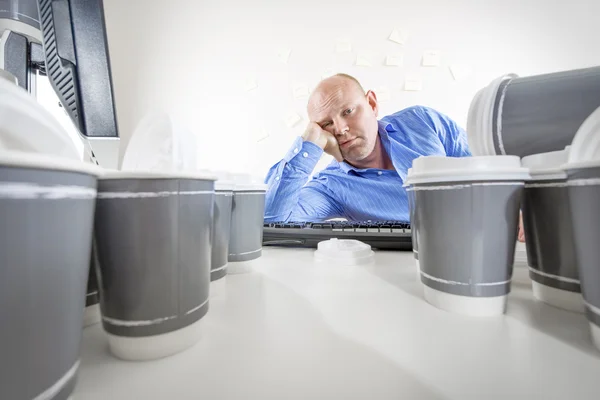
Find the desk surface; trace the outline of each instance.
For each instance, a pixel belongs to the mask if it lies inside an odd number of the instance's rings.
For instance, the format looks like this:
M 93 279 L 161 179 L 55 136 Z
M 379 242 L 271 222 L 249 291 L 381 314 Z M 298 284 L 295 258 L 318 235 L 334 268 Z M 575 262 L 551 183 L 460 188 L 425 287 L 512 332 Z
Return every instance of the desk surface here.
M 99 324 L 84 330 L 79 381 L 74 397 L 79 400 L 102 399 L 403 399 L 600 399 L 600 356 L 591 343 L 588 324 L 583 315 L 563 311 L 535 301 L 527 281 L 514 279 L 506 316 L 482 319 L 459 316 L 436 309 L 423 300 L 412 256 L 409 252 L 376 252 L 376 264 L 365 267 L 339 267 L 313 264 L 313 251 L 267 248 L 256 264 L 255 272 L 228 276 L 211 287 L 210 311 L 202 321 L 203 336 L 199 343 L 185 352 L 160 360 L 140 363 L 119 361 L 110 355 Z

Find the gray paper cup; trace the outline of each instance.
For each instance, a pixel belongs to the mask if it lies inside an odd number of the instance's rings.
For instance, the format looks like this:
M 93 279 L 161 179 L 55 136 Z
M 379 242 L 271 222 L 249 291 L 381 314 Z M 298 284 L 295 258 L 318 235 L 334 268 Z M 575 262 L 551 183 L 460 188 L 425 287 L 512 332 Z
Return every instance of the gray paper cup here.
M 408 201 L 409 205 L 409 211 L 411 230 L 411 238 L 413 253 L 417 274 L 420 281 L 420 271 L 418 249 L 418 223 L 416 217 L 416 211 L 415 194 L 414 190 L 411 190 L 411 186 L 412 168 L 409 168 L 407 174 L 407 178 L 406 182 L 403 186 L 407 192 Z
M 526 182 L 523 199 L 523 218 L 528 252 L 533 255 L 534 263 L 529 267 L 533 293 L 536 298 L 550 305 L 571 311 L 584 312 L 572 229 L 570 204 L 567 185 L 567 174 L 559 168 L 568 160 L 568 150 L 539 154 L 523 158 L 522 165 L 530 170 L 531 180 Z
M 267 185 L 250 183 L 236 183 L 233 199 L 232 210 L 231 229 L 228 260 L 229 262 L 228 273 L 242 273 L 252 271 L 252 261 L 258 259 L 262 253 L 262 247 L 264 216 L 265 200 Z
M 99 293 L 96 272 L 96 256 L 97 258 L 94 241 L 92 241 L 91 249 L 90 264 L 87 287 L 84 315 L 84 327 L 90 326 L 100 322 L 101 316 L 99 302 Z
M 581 288 L 585 304 L 585 311 L 590 324 L 592 336 L 596 346 L 600 351 L 600 160 L 577 163 L 570 163 L 565 167 L 568 177 L 568 192 L 571 205 L 571 212 L 575 250 L 579 268 L 579 274 L 581 281 Z
M 414 194 L 418 224 L 419 259 L 425 300 L 436 307 L 452 312 L 475 316 L 486 316 L 502 314 L 505 310 L 507 297 L 510 287 L 519 215 L 520 199 L 525 179 L 529 176 L 526 169 L 521 167 L 519 158 L 514 156 L 485 156 L 461 158 L 431 157 L 421 157 L 413 161 L 412 190 Z
M 147 360 L 167 356 L 184 350 L 199 341 L 199 321 L 208 311 L 211 256 L 210 240 L 213 214 L 214 178 L 206 175 L 197 175 L 114 172 L 101 177 L 98 186 L 98 200 L 95 222 L 95 236 L 98 256 L 100 301 L 104 329 L 108 336 L 110 350 L 116 357 L 129 360 Z
M 0 399 L 42 399 L 55 400 L 68 398 L 75 388 L 80 361 L 79 356 L 88 273 L 98 169 L 85 163 L 41 155 L 12 152 L 0 152 L 0 372 Z
M 224 277 L 227 273 L 231 224 L 233 193 L 234 184 L 222 181 L 216 181 L 215 186 L 214 211 L 212 238 L 211 278 L 211 281 L 215 281 Z

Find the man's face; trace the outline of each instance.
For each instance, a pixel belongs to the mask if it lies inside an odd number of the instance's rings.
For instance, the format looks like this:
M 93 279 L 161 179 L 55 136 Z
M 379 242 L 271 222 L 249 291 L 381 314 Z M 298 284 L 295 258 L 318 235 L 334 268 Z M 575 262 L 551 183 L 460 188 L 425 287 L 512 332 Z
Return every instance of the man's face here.
M 341 78 L 331 78 L 326 81 L 322 82 L 311 97 L 308 107 L 308 114 L 311 121 L 315 121 L 325 130 L 335 136 L 344 159 L 350 162 L 358 162 L 366 158 L 374 149 L 378 134 L 377 113 L 378 109 L 375 95 L 371 91 L 365 95 L 355 83 L 347 79 Z

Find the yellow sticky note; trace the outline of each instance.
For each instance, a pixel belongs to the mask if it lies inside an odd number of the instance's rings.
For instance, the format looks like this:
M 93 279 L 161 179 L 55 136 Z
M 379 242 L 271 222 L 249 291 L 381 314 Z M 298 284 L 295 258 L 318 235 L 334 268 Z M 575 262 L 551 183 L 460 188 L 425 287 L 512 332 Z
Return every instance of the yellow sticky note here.
M 244 88 L 246 91 L 250 91 L 254 90 L 258 88 L 258 83 L 256 79 L 254 78 L 249 78 L 244 84 Z
M 283 48 L 285 49 L 281 49 L 278 53 L 278 57 L 281 62 L 285 64 L 287 64 L 289 60 L 292 50 L 289 48 Z
M 385 64 L 387 66 L 402 66 L 403 64 L 403 55 L 391 54 L 386 55 Z
M 423 52 L 422 62 L 422 66 L 429 67 L 436 67 L 440 65 L 441 59 L 441 52 L 438 50 L 427 50 Z
M 454 79 L 457 81 L 463 80 L 467 78 L 471 75 L 473 71 L 471 66 L 470 65 L 462 64 L 453 64 L 449 66 L 450 71 Z
M 261 128 L 259 128 L 254 131 L 254 139 L 256 142 L 260 142 L 266 139 L 270 136 L 268 131 L 263 127 Z
M 293 88 L 293 94 L 294 98 L 300 99 L 301 98 L 307 98 L 309 95 L 309 89 L 307 85 L 305 84 L 295 84 Z
M 302 119 L 302 117 L 298 114 L 294 112 L 289 114 L 283 119 L 288 127 L 291 128 L 298 124 Z
M 374 90 L 374 92 L 379 102 L 387 102 L 391 100 L 391 92 L 389 88 L 384 86 L 380 86 Z
M 416 76 L 406 76 L 405 80 L 404 89 L 406 91 L 421 91 L 422 89 L 422 81 L 420 77 Z
M 356 66 L 367 67 L 371 67 L 372 65 L 369 59 L 366 55 L 364 55 L 358 54 L 355 63 Z
M 351 52 L 352 50 L 352 46 L 350 42 L 346 40 L 338 40 L 336 44 L 336 52 L 339 53 Z
M 408 32 L 407 30 L 399 29 L 393 29 L 388 38 L 388 40 L 389 40 L 398 44 L 404 45 L 407 42 L 408 38 Z

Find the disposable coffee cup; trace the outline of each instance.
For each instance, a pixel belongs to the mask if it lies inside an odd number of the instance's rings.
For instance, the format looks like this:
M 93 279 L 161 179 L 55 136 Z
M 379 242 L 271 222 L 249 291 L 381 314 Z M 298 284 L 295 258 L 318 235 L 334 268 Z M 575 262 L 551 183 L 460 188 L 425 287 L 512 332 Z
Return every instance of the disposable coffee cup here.
M 404 187 L 407 192 L 408 201 L 409 205 L 409 211 L 411 230 L 411 237 L 413 253 L 417 274 L 420 280 L 420 271 L 418 249 L 418 225 L 416 217 L 416 211 L 415 194 L 414 190 L 410 190 L 411 186 L 412 168 L 409 168 L 407 174 L 407 179 L 403 187 Z
M 101 319 L 101 315 L 99 303 L 99 293 L 96 272 L 96 252 L 94 243 L 92 242 L 90 260 L 90 267 L 88 276 L 87 289 L 84 314 L 84 327 L 87 327 L 99 323 Z
M 523 218 L 527 248 L 534 261 L 529 267 L 534 297 L 550 305 L 570 311 L 584 312 L 571 219 L 571 211 L 567 183 L 567 175 L 560 167 L 567 161 L 569 149 L 534 155 L 523 158 L 522 165 L 530 170 L 531 179 L 526 182 L 523 197 Z
M 220 180 L 215 183 L 214 211 L 212 237 L 211 279 L 211 281 L 215 281 L 224 277 L 227 273 L 231 224 L 233 193 L 235 185 L 231 182 Z
M 265 197 L 268 185 L 255 183 L 236 182 L 234 191 L 232 207 L 231 229 L 228 262 L 228 274 L 250 272 L 253 268 L 253 261 L 259 258 L 262 254 L 263 227 L 264 221 Z
M 596 346 L 600 351 L 600 199 L 600 156 L 597 160 L 578 162 L 570 162 L 564 167 L 568 176 L 567 180 L 574 242 L 581 283 L 581 290 L 583 295 L 586 315 L 589 321 L 593 340 Z
M 419 260 L 425 300 L 436 307 L 456 313 L 474 316 L 490 316 L 504 313 L 510 287 L 518 225 L 520 200 L 525 179 L 529 177 L 527 169 L 521 167 L 520 158 L 515 156 L 491 156 L 456 158 L 431 156 L 418 158 L 413 161 L 411 183 L 417 208 L 415 217 L 418 221 Z
M 0 266 L 0 389 L 0 399 L 38 399 L 55 400 L 69 398 L 75 388 L 80 362 L 80 349 L 88 273 L 98 169 L 86 163 L 38 154 L 0 151 Z
M 161 358 L 187 349 L 199 340 L 201 319 L 208 313 L 211 255 L 210 237 L 212 227 L 215 177 L 204 174 L 121 172 L 110 172 L 101 177 L 98 186 L 98 201 L 94 228 L 98 259 L 100 298 L 103 326 L 107 335 L 111 353 L 118 358 L 129 360 L 145 360 Z

